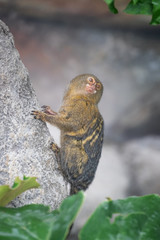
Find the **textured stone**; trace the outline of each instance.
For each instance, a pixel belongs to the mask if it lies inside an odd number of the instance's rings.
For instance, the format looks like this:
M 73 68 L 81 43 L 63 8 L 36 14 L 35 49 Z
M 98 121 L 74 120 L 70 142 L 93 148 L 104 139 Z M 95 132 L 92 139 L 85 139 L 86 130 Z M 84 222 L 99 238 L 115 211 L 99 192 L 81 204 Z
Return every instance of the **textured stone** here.
M 0 20 L 0 100 L 0 162 L 1 160 L 0 169 L 0 184 L 12 184 L 16 176 L 23 177 L 23 175 L 28 176 L 36 176 L 41 186 L 39 189 L 35 189 L 25 192 L 14 201 L 11 205 L 18 206 L 31 203 L 42 203 L 49 205 L 53 208 L 56 208 L 60 203 L 68 194 L 69 190 L 69 186 L 64 180 L 60 173 L 53 153 L 50 149 L 50 144 L 53 140 L 45 124 L 34 119 L 30 114 L 33 109 L 39 109 L 39 105 L 34 91 L 30 82 L 29 76 L 27 71 L 20 59 L 18 51 L 15 48 L 13 38 L 7 26 Z

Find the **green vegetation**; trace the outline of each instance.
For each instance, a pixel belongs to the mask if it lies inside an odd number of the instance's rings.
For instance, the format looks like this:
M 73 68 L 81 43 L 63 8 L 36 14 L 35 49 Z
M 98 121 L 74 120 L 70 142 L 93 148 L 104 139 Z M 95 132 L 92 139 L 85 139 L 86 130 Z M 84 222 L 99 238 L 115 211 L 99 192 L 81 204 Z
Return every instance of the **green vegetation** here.
M 95 211 L 82 229 L 79 235 L 80 240 L 115 240 L 160 240 L 160 196 L 152 194 L 154 195 L 148 195 L 140 197 L 130 197 L 125 199 L 119 200 L 113 200 L 115 201 L 110 200 L 102 203 Z
M 131 0 L 127 6 L 124 10 L 125 13 L 130 14 L 138 14 L 151 15 L 152 17 L 150 24 L 155 25 L 160 24 L 160 1 L 158 0 Z M 115 1 L 113 0 L 104 0 L 107 4 L 109 8 L 112 13 L 117 14 L 118 12 L 117 8 L 115 6 Z
M 26 177 L 24 176 L 23 180 L 22 180 L 17 177 L 14 182 L 12 187 L 11 187 L 8 185 L 6 185 L 0 186 L 0 206 L 4 206 L 8 204 L 8 203 L 14 199 L 19 195 L 25 191 L 32 188 L 38 188 L 40 186 L 38 182 L 36 182 L 36 178 L 34 177 Z
M 100 204 L 90 217 L 79 233 L 79 240 L 133 240 L 137 239 L 142 240 L 160 240 L 160 196 L 153 194 L 140 197 L 129 197 L 125 199 L 117 200 L 107 200 Z M 0 207 L 0 239 L 7 240 L 65 240 L 75 219 L 84 200 L 84 196 L 83 192 L 80 192 L 75 195 L 69 197 L 65 199 L 57 210 L 51 211 L 49 207 L 47 206 L 36 204 L 27 205 L 19 208 L 12 208 Z M 35 178 L 26 178 L 23 180 L 16 178 L 14 185 L 11 189 L 7 186 L 9 190 L 7 193 L 6 198 L 4 198 L 4 191 L 0 191 L 0 199 L 5 201 L 1 202 L 3 206 L 9 202 L 9 200 L 13 199 L 13 191 L 18 188 L 21 188 L 21 190 L 28 189 L 32 187 L 38 187 L 38 183 L 36 183 Z M 0 189 L 6 190 L 6 186 L 1 186 Z M 18 196 L 17 192 L 14 196 Z
M 23 207 L 17 208 L 8 208 L 0 207 L 0 239 L 7 240 L 52 240 L 50 239 L 57 240 L 65 240 L 69 232 L 70 228 L 73 223 L 82 203 L 84 197 L 82 191 L 77 194 L 64 200 L 59 209 L 50 212 L 50 208 L 47 206 L 36 204 L 27 205 Z

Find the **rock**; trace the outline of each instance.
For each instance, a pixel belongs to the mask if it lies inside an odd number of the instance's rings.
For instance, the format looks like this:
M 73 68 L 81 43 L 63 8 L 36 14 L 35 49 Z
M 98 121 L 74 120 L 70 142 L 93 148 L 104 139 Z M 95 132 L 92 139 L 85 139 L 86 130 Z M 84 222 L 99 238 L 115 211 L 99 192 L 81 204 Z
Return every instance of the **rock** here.
M 59 207 L 60 202 L 69 194 L 69 187 L 57 169 L 57 163 L 54 155 L 50 148 L 50 144 L 53 140 L 45 124 L 35 119 L 31 115 L 31 111 L 34 109 L 39 109 L 39 105 L 34 91 L 30 82 L 28 72 L 20 59 L 19 54 L 15 48 L 12 36 L 7 26 L 0 20 L 0 102 L 0 162 L 1 160 L 0 169 L 0 184 L 12 184 L 16 176 L 23 177 L 23 175 L 28 176 L 35 176 L 42 187 L 39 189 L 34 189 L 26 192 L 16 199 L 12 204 L 17 207 L 25 204 L 36 203 L 41 203 L 49 205 L 53 208 Z
M 127 195 L 142 195 L 154 193 L 160 194 L 160 141 L 160 137 L 146 137 L 141 139 L 132 141 L 123 147 L 123 151 L 124 151 L 122 156 L 126 165 L 126 171 L 128 175 L 128 181 L 129 185 L 127 191 Z

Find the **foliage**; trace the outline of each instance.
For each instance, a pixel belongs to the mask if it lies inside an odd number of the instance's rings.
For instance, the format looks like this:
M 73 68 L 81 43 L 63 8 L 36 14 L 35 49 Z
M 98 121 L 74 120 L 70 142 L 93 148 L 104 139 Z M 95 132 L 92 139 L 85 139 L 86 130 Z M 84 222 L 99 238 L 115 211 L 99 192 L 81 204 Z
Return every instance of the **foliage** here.
M 82 204 L 84 196 L 82 192 L 77 193 L 79 194 L 66 198 L 61 205 L 59 209 L 52 211 L 50 211 L 49 207 L 43 205 L 33 204 L 18 208 L 8 208 L 0 207 L 0 239 L 7 240 L 52 240 L 50 239 L 58 240 L 62 240 L 66 239 L 69 231 Z
M 154 25 L 159 24 L 160 24 L 160 1 L 158 0 L 130 0 L 130 1 L 124 11 L 125 13 L 130 14 L 138 14 L 151 15 L 152 17 L 150 24 Z M 107 4 L 111 12 L 115 13 L 114 14 L 118 13 L 118 11 L 116 7 L 115 6 L 115 1 L 113 0 L 104 0 Z
M 19 177 L 16 178 L 12 187 L 11 186 L 11 189 L 9 185 L 6 185 L 0 186 L 0 206 L 4 206 L 6 205 L 12 200 L 25 191 L 32 188 L 37 188 L 39 187 L 39 183 L 37 182 L 35 177 L 26 177 L 24 176 L 23 180 L 19 179 Z
M 117 200 L 107 200 L 98 206 L 81 230 L 79 234 L 79 240 L 133 240 L 137 239 L 142 240 L 160 240 L 160 196 L 153 194 L 140 197 L 129 197 L 125 199 Z M 0 239 L 7 240 L 65 240 L 76 217 L 83 202 L 84 196 L 83 192 L 80 192 L 65 199 L 58 210 L 50 211 L 49 207 L 43 205 L 33 204 L 18 208 L 10 208 L 0 207 Z M 18 179 L 12 188 L 19 186 L 21 182 L 31 179 L 31 178 L 22 181 Z M 2 191 L 0 194 L 0 198 L 3 193 Z M 10 192 L 13 198 L 12 190 Z M 8 197 L 10 198 L 8 192 Z
M 160 240 L 160 196 L 152 194 L 154 195 L 148 195 L 140 197 L 130 197 L 125 199 L 112 201 L 112 200 L 107 201 L 101 204 L 95 211 L 82 229 L 79 235 L 79 240 L 104 240 L 102 239 L 111 240 L 133 240 L 137 239 L 142 240 Z

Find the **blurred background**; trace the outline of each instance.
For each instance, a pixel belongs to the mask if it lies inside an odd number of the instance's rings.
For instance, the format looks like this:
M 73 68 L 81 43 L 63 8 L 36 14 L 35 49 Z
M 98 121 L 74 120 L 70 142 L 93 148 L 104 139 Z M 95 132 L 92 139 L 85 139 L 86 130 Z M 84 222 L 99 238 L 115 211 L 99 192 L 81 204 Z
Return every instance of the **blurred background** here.
M 16 46 L 23 62 L 28 69 L 31 80 L 41 105 L 50 105 L 54 111 L 58 111 L 65 90 L 70 80 L 77 75 L 84 73 L 93 73 L 104 83 L 104 94 L 99 106 L 105 122 L 105 137 L 103 151 L 94 182 L 86 192 L 86 201 L 74 226 L 72 235 L 69 239 L 77 239 L 77 232 L 98 204 L 108 197 L 113 199 L 122 198 L 131 195 L 142 195 L 152 193 L 160 193 L 160 73 L 160 33 L 159 26 L 149 26 L 150 17 L 128 15 L 122 12 L 129 1 L 117 1 L 116 5 L 120 11 L 118 15 L 114 15 L 108 11 L 107 4 L 102 0 L 0 0 L 0 17 L 9 27 L 14 37 Z M 59 132 L 55 127 L 48 126 L 55 140 L 59 143 Z

